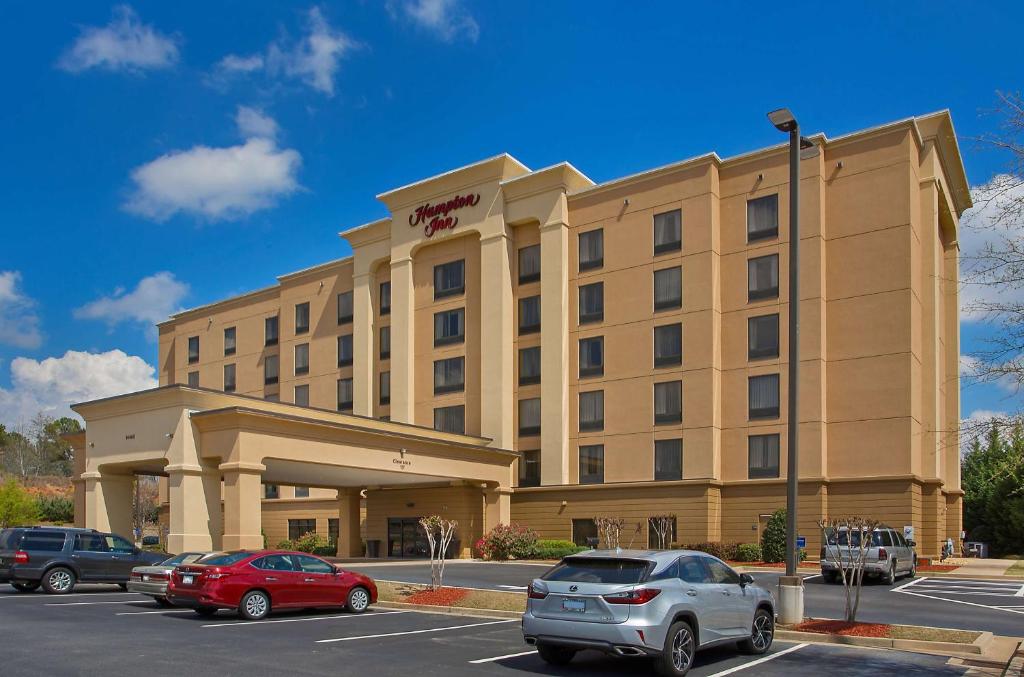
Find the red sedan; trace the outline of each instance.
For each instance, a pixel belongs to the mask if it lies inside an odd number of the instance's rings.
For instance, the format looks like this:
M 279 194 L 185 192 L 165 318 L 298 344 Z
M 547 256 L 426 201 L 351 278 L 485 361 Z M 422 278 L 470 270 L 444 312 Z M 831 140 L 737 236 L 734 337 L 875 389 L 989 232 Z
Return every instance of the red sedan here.
M 344 570 L 318 557 L 303 553 L 280 551 L 234 551 L 210 555 L 197 562 L 179 566 L 172 572 L 166 594 L 168 601 L 177 606 L 191 607 L 202 616 L 213 615 L 219 609 L 236 609 L 244 619 L 257 620 L 266 617 L 272 609 L 330 607 L 344 607 L 352 613 L 361 613 L 377 600 L 377 588 L 372 579 L 361 574 Z

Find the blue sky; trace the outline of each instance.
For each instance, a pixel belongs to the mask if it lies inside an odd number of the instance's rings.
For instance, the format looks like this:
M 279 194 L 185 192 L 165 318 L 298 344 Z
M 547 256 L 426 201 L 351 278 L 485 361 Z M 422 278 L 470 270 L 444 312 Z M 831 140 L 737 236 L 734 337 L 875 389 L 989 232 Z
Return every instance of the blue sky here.
M 336 232 L 386 214 L 377 192 L 507 150 L 532 168 L 568 160 L 598 182 L 713 150 L 725 156 L 781 141 L 763 113 L 785 104 L 797 113 L 806 131 L 822 131 L 831 136 L 928 111 L 951 108 L 972 185 L 987 183 L 1007 159 L 977 150 L 969 137 L 994 129 L 994 91 L 1021 89 L 1021 2 L 980 3 L 967 12 L 963 3 L 924 2 L 826 7 L 826 3 L 792 3 L 789 16 L 770 4 L 758 9 L 743 3 L 471 2 L 467 0 L 396 0 L 313 4 L 252 2 L 8 3 L 0 41 L 5 98 L 0 114 L 4 161 L 0 173 L 0 423 L 18 424 L 40 406 L 58 415 L 67 402 L 149 385 L 156 356 L 154 321 L 167 313 L 272 283 L 277 275 L 348 254 Z M 1016 410 L 1017 401 L 997 385 L 965 387 L 962 413 Z M 962 326 L 965 353 L 987 329 L 969 321 Z

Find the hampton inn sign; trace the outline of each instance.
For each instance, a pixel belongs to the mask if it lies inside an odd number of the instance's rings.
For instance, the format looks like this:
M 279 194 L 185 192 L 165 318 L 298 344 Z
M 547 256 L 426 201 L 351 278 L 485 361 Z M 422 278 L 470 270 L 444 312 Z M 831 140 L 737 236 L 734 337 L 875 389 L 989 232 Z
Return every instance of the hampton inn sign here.
M 426 203 L 416 208 L 415 212 L 408 217 L 411 228 L 424 223 L 424 233 L 426 237 L 431 237 L 438 230 L 455 228 L 458 224 L 458 216 L 448 215 L 463 208 L 478 205 L 481 196 L 477 193 L 454 196 L 445 202 L 436 204 Z

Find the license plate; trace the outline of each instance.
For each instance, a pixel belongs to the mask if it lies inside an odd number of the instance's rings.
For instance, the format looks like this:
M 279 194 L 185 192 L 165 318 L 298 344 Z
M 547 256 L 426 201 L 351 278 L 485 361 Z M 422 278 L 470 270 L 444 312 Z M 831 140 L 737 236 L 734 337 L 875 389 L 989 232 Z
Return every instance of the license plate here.
M 182 583 L 185 585 L 192 585 L 194 580 L 194 576 L 188 575 L 184 575 L 182 578 Z
M 563 611 L 567 611 L 581 613 L 585 612 L 586 608 L 586 602 L 581 600 L 563 599 L 562 604 Z

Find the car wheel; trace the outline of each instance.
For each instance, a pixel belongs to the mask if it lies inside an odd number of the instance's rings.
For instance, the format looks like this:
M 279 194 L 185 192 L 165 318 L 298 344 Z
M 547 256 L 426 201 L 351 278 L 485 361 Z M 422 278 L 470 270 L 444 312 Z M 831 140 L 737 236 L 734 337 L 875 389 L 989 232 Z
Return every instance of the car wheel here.
M 886 585 L 893 585 L 896 580 L 896 564 L 894 560 L 891 564 L 887 572 L 882 579 L 883 583 Z
M 537 644 L 538 653 L 545 662 L 552 665 L 561 666 L 567 665 L 574 657 L 576 653 L 575 650 L 565 647 L 542 644 Z
M 161 607 L 166 608 L 170 608 L 174 606 L 166 597 L 156 597 L 155 600 L 157 604 Z
M 362 613 L 369 607 L 370 601 L 370 595 L 366 588 L 360 587 L 355 587 L 350 590 L 347 599 L 346 608 L 349 612 L 357 614 Z
M 126 583 L 117 584 L 119 585 L 117 586 L 123 591 L 127 591 L 128 587 Z
M 765 654 L 772 645 L 774 634 L 774 620 L 771 613 L 763 608 L 759 608 L 755 614 L 752 625 L 752 629 L 750 638 L 740 643 L 740 648 L 743 653 L 754 655 Z
M 40 587 L 40 583 L 25 583 L 15 582 L 11 584 L 14 589 L 19 592 L 26 593 L 32 592 L 36 590 Z
M 196 607 L 194 609 L 195 613 L 202 617 L 211 617 L 216 614 L 218 608 L 212 607 Z
M 664 650 L 657 660 L 656 667 L 659 674 L 669 676 L 678 677 L 686 674 L 692 666 L 696 648 L 696 643 L 691 625 L 685 621 L 678 621 L 672 624 L 667 634 Z
M 248 593 L 240 601 L 238 610 L 240 615 L 247 620 L 261 620 L 269 614 L 271 607 L 270 598 L 265 592 L 256 590 Z
M 42 584 L 45 591 L 50 594 L 66 594 L 72 591 L 76 582 L 76 577 L 73 571 L 64 567 L 55 567 L 45 574 Z

